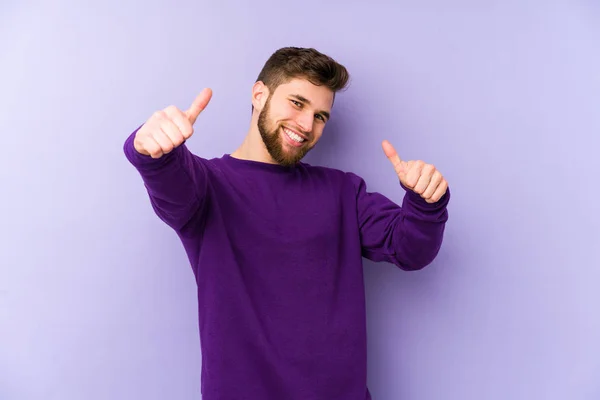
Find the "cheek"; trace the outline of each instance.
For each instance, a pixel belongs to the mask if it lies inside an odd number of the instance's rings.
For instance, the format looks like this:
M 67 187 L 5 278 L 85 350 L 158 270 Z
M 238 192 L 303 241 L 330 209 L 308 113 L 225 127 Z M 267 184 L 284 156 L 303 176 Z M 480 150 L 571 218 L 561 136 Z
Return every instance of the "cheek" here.
M 280 112 L 272 114 L 272 121 L 277 124 L 282 124 L 288 122 L 292 122 L 296 121 L 297 115 L 297 113 L 293 111 L 289 110 L 283 110 L 283 112 Z
M 298 110 L 292 109 L 288 109 L 290 110 L 286 110 L 282 115 L 281 114 L 282 120 L 291 121 L 297 121 L 301 114 Z
M 316 143 L 319 141 L 322 136 L 323 130 L 321 127 L 315 129 L 314 134 L 313 142 Z

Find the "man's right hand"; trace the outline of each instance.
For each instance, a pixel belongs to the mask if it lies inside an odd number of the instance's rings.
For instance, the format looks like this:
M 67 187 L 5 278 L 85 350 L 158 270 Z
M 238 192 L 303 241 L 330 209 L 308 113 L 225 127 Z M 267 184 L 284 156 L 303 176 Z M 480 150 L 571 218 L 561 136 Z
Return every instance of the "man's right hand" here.
M 208 104 L 212 96 L 212 89 L 206 88 L 196 98 L 188 110 L 182 111 L 174 106 L 170 106 L 153 114 L 137 132 L 134 141 L 134 148 L 138 153 L 149 156 L 153 158 L 159 158 L 168 153 L 179 146 L 193 134 L 193 126 L 198 116 L 205 108 Z

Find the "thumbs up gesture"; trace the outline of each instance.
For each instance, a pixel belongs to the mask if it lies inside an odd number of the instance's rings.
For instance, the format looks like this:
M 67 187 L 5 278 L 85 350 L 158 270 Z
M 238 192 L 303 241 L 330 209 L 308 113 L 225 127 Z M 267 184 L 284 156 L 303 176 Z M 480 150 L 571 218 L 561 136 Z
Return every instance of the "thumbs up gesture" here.
M 134 141 L 134 149 L 141 154 L 150 156 L 153 158 L 159 158 L 168 153 L 179 146 L 193 134 L 193 126 L 198 116 L 207 106 L 212 96 L 212 89 L 206 88 L 198 95 L 188 110 L 182 111 L 174 106 L 170 106 L 162 110 L 156 111 L 137 132 Z
M 402 184 L 425 199 L 427 203 L 436 203 L 446 193 L 448 186 L 447 181 L 437 169 L 431 164 L 427 164 L 422 161 L 405 161 L 401 160 L 393 146 L 387 140 L 382 142 L 382 147 L 385 154 L 392 164 Z

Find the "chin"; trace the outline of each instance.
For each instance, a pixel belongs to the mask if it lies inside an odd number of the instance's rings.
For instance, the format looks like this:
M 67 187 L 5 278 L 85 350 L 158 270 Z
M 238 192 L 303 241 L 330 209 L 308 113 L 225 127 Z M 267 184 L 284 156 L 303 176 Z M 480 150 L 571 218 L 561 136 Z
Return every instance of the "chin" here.
M 305 141 L 298 145 L 292 141 L 284 131 L 284 125 L 279 125 L 276 131 L 270 131 L 274 133 L 268 134 L 266 129 L 258 129 L 269 154 L 275 163 L 285 166 L 292 166 L 296 165 L 301 161 L 311 148 L 311 144 L 309 141 Z

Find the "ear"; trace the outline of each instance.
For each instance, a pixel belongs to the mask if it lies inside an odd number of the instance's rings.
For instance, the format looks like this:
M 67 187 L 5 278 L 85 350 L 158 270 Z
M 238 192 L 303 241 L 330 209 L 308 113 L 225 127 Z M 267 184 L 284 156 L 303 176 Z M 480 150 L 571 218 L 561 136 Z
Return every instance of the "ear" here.
M 252 104 L 255 109 L 260 112 L 263 108 L 269 96 L 269 90 L 267 86 L 261 81 L 257 81 L 253 86 L 252 91 Z

